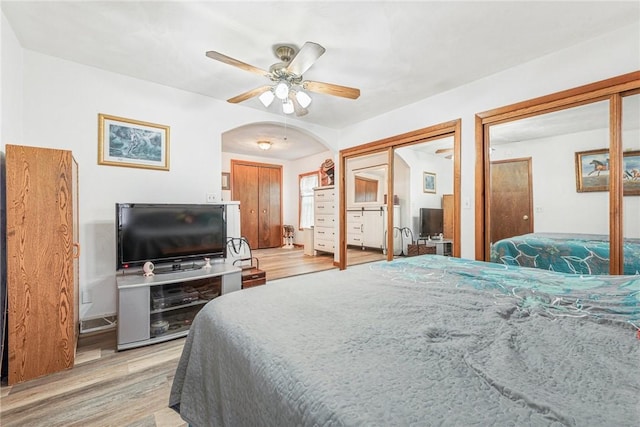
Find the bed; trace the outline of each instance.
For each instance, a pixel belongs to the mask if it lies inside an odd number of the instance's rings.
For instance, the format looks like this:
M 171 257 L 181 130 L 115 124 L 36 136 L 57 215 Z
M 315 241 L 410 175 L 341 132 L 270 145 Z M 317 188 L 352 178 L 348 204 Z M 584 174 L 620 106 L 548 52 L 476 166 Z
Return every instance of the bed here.
M 605 275 L 609 274 L 609 239 L 608 235 L 556 233 L 531 233 L 500 240 L 492 244 L 491 251 L 491 261 L 504 264 L 538 268 L 562 272 L 578 274 Z M 640 239 L 625 238 L 623 242 L 624 270 L 625 275 L 640 274 Z
M 542 425 L 638 425 L 640 386 L 640 276 L 584 276 L 432 255 L 424 255 L 349 267 L 346 271 L 332 270 L 273 281 L 264 286 L 227 294 L 208 303 L 194 319 L 174 378 L 169 403 L 191 426 L 269 426 Z

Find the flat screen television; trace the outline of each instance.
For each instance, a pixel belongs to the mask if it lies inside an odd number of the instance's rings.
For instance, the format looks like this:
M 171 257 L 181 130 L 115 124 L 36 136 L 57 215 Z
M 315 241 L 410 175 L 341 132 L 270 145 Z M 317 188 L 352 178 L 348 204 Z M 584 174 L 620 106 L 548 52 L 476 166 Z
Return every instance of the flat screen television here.
M 420 208 L 420 236 L 425 238 L 430 236 L 434 236 L 438 235 L 443 232 L 443 215 L 444 211 L 440 208 Z
M 226 258 L 226 205 L 116 203 L 116 212 L 117 270 L 126 269 L 143 265 L 148 261 L 158 264 L 172 265 L 174 269 L 179 269 L 182 264 L 189 261 L 203 260 L 203 258 Z

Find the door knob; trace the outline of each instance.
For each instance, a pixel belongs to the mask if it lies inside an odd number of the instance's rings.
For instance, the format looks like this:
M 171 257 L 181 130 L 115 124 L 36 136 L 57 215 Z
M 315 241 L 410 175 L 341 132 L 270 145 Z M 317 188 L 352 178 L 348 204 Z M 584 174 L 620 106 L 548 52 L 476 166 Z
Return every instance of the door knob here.
M 528 215 L 524 215 L 523 217 L 523 221 L 524 219 L 525 221 L 529 219 L 529 216 Z

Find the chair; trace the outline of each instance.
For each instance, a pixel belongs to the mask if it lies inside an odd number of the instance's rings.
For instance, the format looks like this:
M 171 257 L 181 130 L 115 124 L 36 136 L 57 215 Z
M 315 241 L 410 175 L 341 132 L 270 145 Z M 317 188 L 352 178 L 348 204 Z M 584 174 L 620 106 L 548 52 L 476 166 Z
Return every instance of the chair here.
M 246 238 L 241 237 L 239 238 L 229 238 L 227 241 L 227 258 L 233 259 L 232 265 L 240 267 L 244 270 L 256 268 L 259 269 L 259 258 L 253 257 L 250 245 Z
M 233 259 L 232 265 L 240 267 L 242 270 L 241 277 L 242 275 L 242 289 L 266 284 L 266 272 L 259 269 L 259 258 L 253 257 L 251 248 L 248 241 L 242 237 L 240 238 L 229 238 L 227 241 L 227 258 L 232 258 Z

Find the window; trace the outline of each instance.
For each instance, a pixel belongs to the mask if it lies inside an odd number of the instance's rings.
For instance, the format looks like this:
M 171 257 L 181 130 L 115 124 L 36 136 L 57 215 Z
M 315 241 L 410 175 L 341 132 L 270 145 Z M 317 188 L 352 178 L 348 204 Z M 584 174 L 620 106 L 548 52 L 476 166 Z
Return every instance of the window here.
M 299 229 L 310 228 L 314 222 L 314 197 L 313 188 L 317 187 L 319 183 L 319 173 L 316 171 L 299 175 Z

